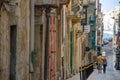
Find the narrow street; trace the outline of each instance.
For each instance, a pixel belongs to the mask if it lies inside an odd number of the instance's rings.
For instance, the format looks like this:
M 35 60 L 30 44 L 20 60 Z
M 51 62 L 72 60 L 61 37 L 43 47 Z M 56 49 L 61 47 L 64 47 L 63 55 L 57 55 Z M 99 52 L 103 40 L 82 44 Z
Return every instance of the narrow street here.
M 105 46 L 101 49 L 106 51 L 107 61 L 108 63 L 107 70 L 106 74 L 100 73 L 98 73 L 97 69 L 94 69 L 94 71 L 89 77 L 87 80 L 120 80 L 120 74 L 119 76 L 120 72 L 120 71 L 115 69 L 114 67 L 115 61 L 115 57 L 113 53 L 113 49 L 111 41 L 109 44 L 105 45 L 103 45 Z M 78 74 L 74 76 L 67 80 L 80 80 L 79 75 L 80 74 Z
M 112 43 L 108 43 L 110 44 L 104 46 L 103 49 L 104 50 L 106 51 L 107 61 L 108 63 L 107 70 L 106 74 L 101 73 L 101 74 L 97 72 L 97 69 L 94 69 L 94 71 L 87 80 L 120 80 L 120 74 L 119 76 L 120 72 L 119 70 L 115 70 L 114 66 L 115 60 L 113 52 L 112 48 L 113 50 L 112 45 Z
M 107 0 L 0 0 L 0 80 L 120 80 L 120 22 L 120 0 L 109 0 L 109 5 Z M 98 64 L 98 69 L 102 69 L 101 67 L 102 63 L 104 67 L 107 65 L 107 74 L 99 73 L 98 72 L 96 66 L 96 61 Z M 106 51 L 107 61 L 106 63 L 106 57 L 99 56 L 101 51 Z M 118 53 L 116 55 L 113 49 Z M 104 73 L 106 69 L 104 68 Z M 112 42 L 109 41 L 114 41 Z

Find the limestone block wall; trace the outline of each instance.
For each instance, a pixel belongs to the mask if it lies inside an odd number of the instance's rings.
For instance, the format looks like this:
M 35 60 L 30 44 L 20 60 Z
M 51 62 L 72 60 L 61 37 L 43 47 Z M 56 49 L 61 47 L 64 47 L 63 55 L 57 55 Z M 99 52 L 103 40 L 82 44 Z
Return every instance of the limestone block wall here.
M 17 24 L 17 51 L 16 55 L 17 53 L 16 68 L 16 80 L 29 80 L 29 35 L 30 31 L 29 33 L 30 28 L 29 30 L 30 26 L 30 8 L 29 6 L 30 0 L 19 0 L 18 3 L 18 7 L 16 8 Z
M 58 13 L 57 20 L 56 26 L 57 24 L 56 31 L 56 36 L 57 34 L 56 39 L 56 80 L 62 80 L 60 79 L 64 76 L 61 75 L 64 75 L 60 73 L 62 73 L 62 69 L 63 65 L 62 66 L 62 61 L 61 52 L 62 54 L 61 47 L 62 42 L 61 35 L 62 37 L 61 33 L 62 29 L 61 24 L 61 18 L 60 20 L 61 13 L 61 9 L 58 9 L 57 13 L 58 11 L 57 15 Z M 58 19 L 58 17 L 59 17 L 59 18 Z
M 16 30 L 17 31 L 16 34 L 16 47 L 14 59 L 16 60 L 14 64 L 15 64 L 14 69 L 15 75 L 14 79 L 19 80 L 29 80 L 29 29 L 30 25 L 29 20 L 30 22 L 29 10 L 30 12 L 29 5 L 30 7 L 29 3 L 29 0 L 18 0 L 15 10 L 13 13 L 7 11 L 5 7 L 2 7 L 0 11 L 0 16 L 1 14 L 0 19 L 0 80 L 9 80 L 10 78 L 10 56 L 14 54 L 11 54 L 10 48 L 11 48 L 10 42 L 10 38 L 12 38 L 10 34 L 11 33 L 10 30 L 11 28 L 10 27 L 14 25 L 17 27 Z M 15 14 L 16 15 L 11 15 L 11 14 Z M 13 66 L 12 63 L 11 66 Z M 13 35 L 15 35 L 14 33 Z M 15 48 L 14 46 L 13 48 Z
M 9 80 L 9 58 L 10 54 L 9 43 L 9 16 L 7 11 L 3 8 L 1 8 L 0 13 L 0 80 Z

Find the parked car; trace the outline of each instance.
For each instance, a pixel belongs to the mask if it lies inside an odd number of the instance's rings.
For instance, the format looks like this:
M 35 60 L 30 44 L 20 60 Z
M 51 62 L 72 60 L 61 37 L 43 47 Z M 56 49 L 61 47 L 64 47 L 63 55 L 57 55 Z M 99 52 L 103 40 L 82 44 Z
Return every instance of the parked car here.
M 111 42 L 112 40 L 112 38 L 107 39 Z
M 103 40 L 103 44 L 105 45 L 109 43 L 109 41 L 107 40 Z

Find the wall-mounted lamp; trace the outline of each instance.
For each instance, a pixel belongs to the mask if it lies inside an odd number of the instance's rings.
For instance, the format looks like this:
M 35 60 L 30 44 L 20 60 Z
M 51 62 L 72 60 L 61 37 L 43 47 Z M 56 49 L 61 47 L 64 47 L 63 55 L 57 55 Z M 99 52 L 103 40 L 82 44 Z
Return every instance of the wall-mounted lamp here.
M 87 25 L 87 10 L 88 6 L 86 5 L 84 5 L 83 8 L 82 12 L 84 13 L 82 15 L 81 18 L 82 16 L 81 25 L 83 25 L 83 33 L 84 31 L 84 26 Z

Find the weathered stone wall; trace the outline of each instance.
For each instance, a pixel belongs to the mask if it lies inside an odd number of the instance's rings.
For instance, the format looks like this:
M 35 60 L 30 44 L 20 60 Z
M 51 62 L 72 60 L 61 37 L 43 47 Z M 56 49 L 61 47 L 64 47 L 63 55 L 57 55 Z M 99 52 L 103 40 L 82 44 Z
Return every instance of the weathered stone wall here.
M 10 79 L 9 75 L 10 77 L 10 26 L 12 25 L 16 25 L 17 27 L 17 40 L 16 47 L 17 45 L 16 52 L 16 73 L 15 77 L 16 75 L 16 80 L 29 80 L 29 26 L 30 28 L 29 21 L 30 21 L 29 16 L 30 18 L 29 13 L 29 0 L 19 0 L 18 3 L 18 5 L 16 5 L 16 8 L 14 13 L 8 12 L 5 7 L 2 7 L 0 13 L 1 17 L 0 15 L 0 80 L 8 80 Z M 11 15 L 11 14 L 15 14 L 16 15 Z
M 2 7 L 0 11 L 0 80 L 9 80 L 9 58 L 10 54 L 9 43 L 9 18 L 8 13 L 5 9 L 5 8 Z
M 29 7 L 30 0 L 19 0 L 18 5 L 16 12 L 17 20 L 17 60 L 16 64 L 17 63 L 16 70 L 16 74 L 17 76 L 16 75 L 17 80 L 29 80 L 29 36 L 30 20 L 30 7 L 29 9 L 30 5 Z
M 63 64 L 62 66 L 62 62 L 61 51 L 62 53 L 61 48 L 61 41 L 62 43 L 61 39 L 62 41 L 61 36 L 62 36 L 61 33 L 62 35 L 61 30 L 62 30 L 61 27 L 62 29 L 61 24 L 61 17 L 60 19 L 61 13 L 61 9 L 60 8 L 56 10 L 58 10 L 58 15 L 57 19 L 58 23 L 57 21 L 56 34 L 57 35 L 56 38 L 57 36 L 56 41 L 56 46 L 57 44 L 56 49 L 56 80 L 62 80 L 60 79 L 64 77 L 61 75 Z
M 31 78 L 31 80 L 44 80 L 44 52 L 45 38 L 45 22 L 46 24 L 45 19 L 44 13 L 43 15 L 38 14 L 40 13 L 38 12 L 36 12 L 35 15 L 35 20 L 34 35 L 34 42 L 35 40 L 34 45 L 34 67 L 33 65 L 34 69 L 34 73 L 32 73 Z

